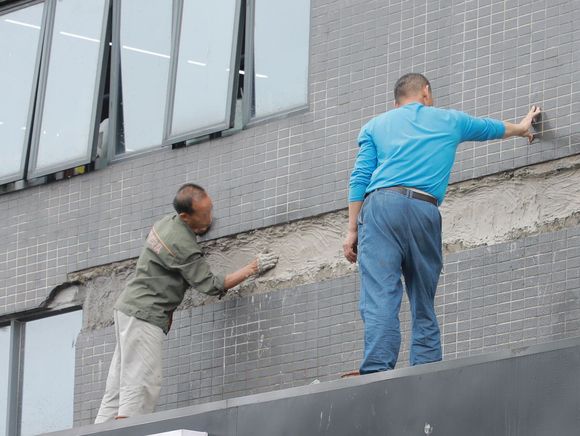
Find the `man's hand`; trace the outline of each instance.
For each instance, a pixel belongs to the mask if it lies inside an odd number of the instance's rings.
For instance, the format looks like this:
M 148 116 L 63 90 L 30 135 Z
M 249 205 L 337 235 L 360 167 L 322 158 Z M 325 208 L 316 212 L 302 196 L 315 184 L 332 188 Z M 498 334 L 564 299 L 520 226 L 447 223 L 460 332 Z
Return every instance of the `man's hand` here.
M 270 252 L 259 254 L 257 257 L 244 267 L 225 276 L 224 285 L 225 290 L 231 289 L 254 275 L 261 275 L 275 267 L 278 261 L 278 256 Z
M 534 122 L 538 117 L 541 113 L 541 109 L 537 106 L 533 105 L 527 115 L 517 124 L 513 124 L 509 122 L 504 121 L 505 129 L 504 139 L 516 136 L 523 137 L 527 138 L 530 145 L 534 139 L 534 134 L 530 130 Z
M 256 274 L 261 275 L 267 271 L 275 267 L 278 262 L 278 256 L 273 253 L 262 253 L 257 256 L 256 261 Z
M 522 130 L 522 136 L 528 138 L 528 142 L 531 144 L 534 139 L 534 134 L 530 130 L 534 121 L 537 119 L 541 112 L 540 107 L 533 105 L 527 115 L 521 120 L 519 124 Z
M 350 263 L 355 263 L 357 260 L 357 253 L 358 235 L 358 231 L 349 231 L 343 243 L 343 251 L 346 258 Z
M 362 208 L 363 202 L 362 200 L 360 201 L 354 201 L 350 202 L 348 211 L 349 217 L 348 232 L 343 244 L 343 251 L 346 258 L 350 263 L 355 263 L 357 259 L 358 231 L 358 218 Z

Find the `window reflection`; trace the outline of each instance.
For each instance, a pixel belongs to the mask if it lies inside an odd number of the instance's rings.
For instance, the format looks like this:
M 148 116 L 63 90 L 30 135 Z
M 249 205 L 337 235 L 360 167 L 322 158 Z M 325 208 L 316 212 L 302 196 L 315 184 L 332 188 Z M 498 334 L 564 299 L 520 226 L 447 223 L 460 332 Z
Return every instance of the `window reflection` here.
M 117 153 L 133 152 L 161 145 L 163 138 L 163 129 L 171 46 L 172 0 L 122 0 L 121 7 L 120 40 L 121 86 L 120 99 L 121 97 L 122 123 L 118 124 L 122 131 L 122 136 L 117 143 Z
M 183 8 L 176 78 L 170 135 L 174 137 L 196 131 L 217 131 L 229 127 L 228 118 L 232 95 L 231 88 L 233 74 L 229 72 L 233 67 L 233 45 L 238 35 L 234 33 L 236 26 L 236 0 L 221 0 L 212 2 L 202 2 L 184 1 Z
M 0 57 L 2 64 L 0 71 L 0 139 L 0 182 L 7 182 L 22 179 L 27 146 L 27 135 L 29 127 L 29 115 L 35 90 L 35 81 L 36 65 L 40 39 L 44 4 L 41 3 L 0 16 Z
M 99 55 L 101 47 L 103 20 L 105 16 L 105 0 L 61 0 L 56 3 L 56 12 L 52 37 L 41 123 L 38 134 L 38 148 L 36 164 L 32 174 L 41 175 L 89 162 L 92 146 L 93 129 L 96 117 L 94 113 L 96 93 L 99 83 Z
M 252 115 L 256 117 L 263 117 L 306 105 L 308 100 L 308 67 L 309 45 L 310 15 L 310 0 L 296 0 L 292 1 L 278 0 L 255 0 L 254 29 L 254 75 L 253 79 L 254 88 Z
M 28 322 L 25 327 L 24 357 L 22 391 L 21 436 L 34 435 L 40 433 L 64 429 L 72 427 L 73 418 L 75 364 L 75 343 L 81 328 L 82 320 L 82 311 L 77 311 Z

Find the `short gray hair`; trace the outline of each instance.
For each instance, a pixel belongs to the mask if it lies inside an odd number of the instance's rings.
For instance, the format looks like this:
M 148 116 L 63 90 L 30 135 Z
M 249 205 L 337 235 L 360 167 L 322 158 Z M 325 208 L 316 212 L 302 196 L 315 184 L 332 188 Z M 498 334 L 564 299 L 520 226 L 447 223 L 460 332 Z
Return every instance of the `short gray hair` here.
M 183 213 L 192 214 L 194 211 L 193 207 L 193 203 L 201 200 L 207 196 L 206 190 L 200 186 L 192 183 L 188 183 L 181 186 L 177 192 L 175 197 L 173 203 L 174 208 L 177 213 Z
M 426 86 L 430 86 L 428 79 L 424 75 L 417 73 L 408 73 L 399 78 L 396 83 L 394 89 L 394 95 L 396 103 L 400 103 L 403 98 L 420 93 L 422 89 Z

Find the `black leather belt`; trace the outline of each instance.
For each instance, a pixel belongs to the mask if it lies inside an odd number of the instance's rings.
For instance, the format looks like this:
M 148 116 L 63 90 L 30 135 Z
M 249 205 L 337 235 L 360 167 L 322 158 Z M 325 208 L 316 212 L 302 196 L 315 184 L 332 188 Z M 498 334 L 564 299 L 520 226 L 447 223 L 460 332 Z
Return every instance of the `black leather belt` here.
M 377 191 L 383 189 L 397 192 L 407 197 L 416 199 L 428 202 L 438 207 L 437 199 L 429 195 L 423 194 L 404 187 L 398 186 L 394 187 L 378 188 Z

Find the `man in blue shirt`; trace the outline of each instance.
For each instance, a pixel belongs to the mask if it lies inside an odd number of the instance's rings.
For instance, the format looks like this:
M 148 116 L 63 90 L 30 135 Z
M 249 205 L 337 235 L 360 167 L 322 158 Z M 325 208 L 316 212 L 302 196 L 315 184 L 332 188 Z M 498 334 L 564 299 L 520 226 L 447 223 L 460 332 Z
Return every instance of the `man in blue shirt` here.
M 439 328 L 434 308 L 434 299 L 442 264 L 441 239 L 441 217 L 437 207 L 443 202 L 458 145 L 464 141 L 482 141 L 519 136 L 534 140 L 530 131 L 533 121 L 540 113 L 540 109 L 534 106 L 518 125 L 487 118 L 474 118 L 462 112 L 435 108 L 429 82 L 423 75 L 412 73 L 400 77 L 395 86 L 395 109 L 373 118 L 361 130 L 358 141 L 360 148 L 350 180 L 348 233 L 343 245 L 345 257 L 353 264 L 358 258 L 361 283 L 360 300 L 360 311 L 364 324 L 364 356 L 360 368 L 361 374 L 393 369 L 397 361 L 401 340 L 399 314 L 403 290 L 401 279 L 403 274 L 412 316 L 412 340 L 410 354 L 410 365 L 439 361 L 442 357 Z

